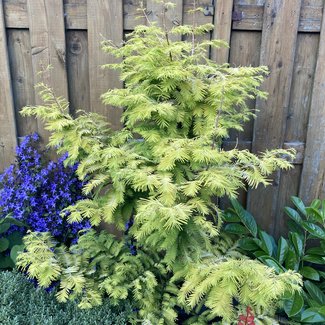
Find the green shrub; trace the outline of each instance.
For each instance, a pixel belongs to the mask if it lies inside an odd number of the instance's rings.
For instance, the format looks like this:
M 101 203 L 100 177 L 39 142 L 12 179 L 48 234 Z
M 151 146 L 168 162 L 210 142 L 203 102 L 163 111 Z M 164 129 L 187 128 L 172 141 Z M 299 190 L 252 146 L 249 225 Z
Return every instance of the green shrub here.
M 68 152 L 67 163 L 79 162 L 77 173 L 80 178 L 89 180 L 83 192 L 91 197 L 67 208 L 70 222 L 89 220 L 94 227 L 104 221 L 124 230 L 128 223 L 127 234 L 120 241 L 110 235 L 93 231 L 81 235 L 77 245 L 68 250 L 54 242 L 48 234 L 30 234 L 25 239 L 26 251 L 19 256 L 19 265 L 42 285 L 47 286 L 51 281 L 60 280 L 59 301 L 81 297 L 81 307 L 85 308 L 100 304 L 103 295 L 108 295 L 114 303 L 129 297 L 139 309 L 138 317 L 150 324 L 175 324 L 180 309 L 191 315 L 200 314 L 200 325 L 221 316 L 225 322 L 237 320 L 238 310 L 233 300 L 243 305 L 269 310 L 286 291 L 294 292 L 299 289 L 300 277 L 292 271 L 278 276 L 272 270 L 255 261 L 246 262 L 225 251 L 220 253 L 219 229 L 222 223 L 222 213 L 213 198 L 224 196 L 236 197 L 238 190 L 248 184 L 253 187 L 269 184 L 269 176 L 277 169 L 287 169 L 292 166 L 284 157 L 293 157 L 293 152 L 280 149 L 264 152 L 258 156 L 245 150 L 224 151 L 221 147 L 222 140 L 228 136 L 231 129 L 242 130 L 242 124 L 253 115 L 245 103 L 248 99 L 266 96 L 259 88 L 267 71 L 265 67 L 248 67 L 232 68 L 206 59 L 208 48 L 224 46 L 222 41 L 201 41 L 199 35 L 214 29 L 211 24 L 200 26 L 178 26 L 169 31 L 151 25 L 136 27 L 123 45 L 104 42 L 104 50 L 117 58 L 119 63 L 107 66 L 119 71 L 126 88 L 110 90 L 102 96 L 105 104 L 125 108 L 122 117 L 123 129 L 115 132 L 110 130 L 104 118 L 92 113 L 80 113 L 76 119 L 69 115 L 69 104 L 64 98 L 56 98 L 53 91 L 43 84 L 38 85 L 45 105 L 24 108 L 23 114 L 36 117 L 45 121 L 46 128 L 51 132 L 50 145 L 57 147 L 59 153 Z M 191 41 L 174 41 L 171 34 L 183 36 Z M 168 1 L 158 1 L 169 7 Z M 134 246 L 130 252 L 127 245 Z
M 258 227 L 252 215 L 247 211 L 235 200 L 231 201 L 232 207 L 226 214 L 225 219 L 229 222 L 224 229 L 229 233 L 239 235 L 240 239 L 238 243 L 240 251 L 245 252 L 249 257 L 258 259 L 266 265 L 275 269 L 278 274 L 282 274 L 288 270 L 294 270 L 302 275 L 304 282 L 303 291 L 287 296 L 283 303 L 283 309 L 287 316 L 293 320 L 303 324 L 308 323 L 321 323 L 325 324 L 325 274 L 324 270 L 325 260 L 325 200 L 314 200 L 309 206 L 305 206 L 301 199 L 297 197 L 292 197 L 292 202 L 295 208 L 285 207 L 284 211 L 290 217 L 288 238 L 280 237 L 276 242 L 275 238 Z
M 66 304 L 58 303 L 55 297 L 54 293 L 48 293 L 40 288 L 35 288 L 22 274 L 10 272 L 0 272 L 0 324 L 3 325 L 112 325 L 123 325 L 128 323 L 128 317 L 131 313 L 131 308 L 126 305 L 122 307 L 112 307 L 107 299 L 103 301 L 103 305 L 89 310 L 82 310 L 78 308 L 76 303 L 70 302 Z

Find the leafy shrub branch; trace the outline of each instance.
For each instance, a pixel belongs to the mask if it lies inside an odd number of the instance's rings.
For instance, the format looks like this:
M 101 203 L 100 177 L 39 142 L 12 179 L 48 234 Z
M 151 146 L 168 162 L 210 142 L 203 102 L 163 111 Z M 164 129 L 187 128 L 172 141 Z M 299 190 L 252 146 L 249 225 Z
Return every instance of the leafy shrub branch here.
M 19 264 L 44 285 L 54 280 L 61 280 L 61 289 L 57 297 L 62 301 L 82 295 L 81 307 L 88 307 L 101 303 L 101 298 L 105 293 L 116 303 L 131 296 L 139 310 L 138 317 L 154 324 L 175 324 L 180 309 L 184 310 L 201 324 L 218 316 L 229 322 L 237 318 L 237 309 L 233 303 L 233 298 L 240 304 L 254 308 L 270 307 L 287 291 L 299 290 L 300 276 L 290 272 L 279 275 L 256 261 L 243 260 L 229 247 L 222 252 L 218 249 L 228 242 L 218 237 L 223 215 L 213 197 L 236 197 L 238 189 L 270 182 L 268 178 L 276 169 L 289 169 L 291 165 L 286 158 L 293 158 L 293 152 L 280 149 L 267 151 L 258 155 L 239 149 L 224 151 L 221 147 L 222 140 L 228 136 L 231 129 L 242 130 L 242 124 L 254 115 L 245 103 L 248 99 L 267 96 L 259 88 L 267 71 L 265 67 L 246 67 L 234 68 L 217 64 L 206 58 L 208 47 L 221 47 L 222 41 L 197 41 L 196 36 L 211 30 L 212 24 L 200 26 L 177 26 L 167 33 L 189 37 L 193 41 L 174 41 L 166 36 L 166 31 L 153 25 L 136 27 L 121 47 L 108 41 L 103 43 L 103 50 L 121 61 L 106 67 L 119 70 L 126 89 L 112 89 L 102 96 L 104 104 L 125 108 L 122 115 L 123 129 L 118 131 L 110 130 L 104 118 L 93 113 L 81 113 L 74 119 L 69 114 L 69 104 L 65 99 L 59 98 L 44 84 L 37 85 L 45 105 L 24 108 L 23 114 L 44 120 L 47 129 L 52 133 L 49 144 L 58 148 L 58 153 L 68 152 L 66 163 L 72 165 L 79 161 L 77 173 L 80 180 L 89 180 L 82 190 L 91 199 L 81 200 L 62 212 L 69 212 L 69 222 L 88 220 L 95 227 L 102 221 L 112 223 L 122 230 L 129 224 L 127 234 L 120 241 L 105 233 L 91 231 L 80 236 L 78 244 L 69 250 L 57 246 L 47 234 L 30 234 L 25 240 L 27 251 L 20 256 Z M 135 245 L 135 251 L 130 252 L 128 245 Z M 207 311 L 200 311 L 204 304 Z

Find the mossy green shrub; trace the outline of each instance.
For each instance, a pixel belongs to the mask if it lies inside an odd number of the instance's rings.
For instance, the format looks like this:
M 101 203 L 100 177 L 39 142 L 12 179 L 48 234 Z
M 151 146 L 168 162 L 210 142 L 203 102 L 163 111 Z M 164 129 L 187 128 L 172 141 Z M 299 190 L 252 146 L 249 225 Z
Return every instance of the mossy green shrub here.
M 64 303 L 59 303 L 55 298 L 54 292 L 48 293 L 43 289 L 34 287 L 22 274 L 13 272 L 0 272 L 0 324 L 3 325 L 108 325 L 112 324 L 117 325 L 128 324 L 128 317 L 132 312 L 131 307 L 127 305 L 116 307 L 112 307 L 108 299 L 104 300 L 101 306 L 86 310 L 80 310 L 75 302 Z

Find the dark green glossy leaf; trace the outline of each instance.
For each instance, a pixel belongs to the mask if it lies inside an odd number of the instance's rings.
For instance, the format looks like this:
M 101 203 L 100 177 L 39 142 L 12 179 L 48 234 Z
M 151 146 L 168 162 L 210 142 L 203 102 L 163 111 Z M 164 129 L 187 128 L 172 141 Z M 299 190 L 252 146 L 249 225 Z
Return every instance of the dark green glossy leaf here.
M 241 206 L 237 200 L 231 199 L 231 203 L 233 207 L 241 221 L 253 236 L 256 237 L 257 233 L 257 225 L 255 220 L 253 216 Z
M 11 248 L 16 245 L 21 245 L 23 242 L 22 237 L 23 239 L 23 234 L 17 231 L 16 231 L 7 236 L 7 238 L 9 241 L 9 248 Z
M 227 224 L 224 229 L 225 229 L 226 232 L 241 235 L 245 235 L 249 234 L 249 232 L 247 228 L 239 224 L 235 224 L 236 223 L 232 224 Z
M 289 207 L 285 207 L 284 210 L 287 215 L 293 220 L 300 225 L 303 221 L 301 217 L 297 211 Z
M 9 243 L 8 239 L 4 238 L 0 238 L 0 252 L 2 252 L 6 251 L 9 247 Z
M 295 206 L 302 214 L 306 216 L 306 212 L 304 203 L 303 202 L 299 197 L 292 196 L 291 199 L 291 200 Z
M 1 220 L 1 224 L 6 223 L 8 223 L 12 225 L 16 225 L 20 227 L 26 227 L 28 226 L 24 223 L 10 216 L 9 216 L 5 217 L 5 218 Z
M 298 271 L 299 267 L 300 260 L 293 249 L 294 248 L 289 248 L 287 254 L 285 261 L 285 268 L 293 270 Z
M 265 256 L 259 256 L 258 259 L 266 265 L 272 268 L 274 268 L 277 274 L 283 273 L 285 270 L 282 265 L 278 263 L 275 259 L 269 256 Z
M 317 255 L 321 256 L 325 256 L 325 252 L 323 248 L 319 247 L 315 247 L 308 249 L 306 252 L 306 254 Z
M 258 258 L 262 256 L 265 256 L 265 252 L 260 250 L 259 250 L 255 252 L 254 251 L 254 255 Z
M 0 256 L 0 269 L 10 269 L 15 267 L 15 265 L 12 260 L 9 256 Z
M 292 317 L 298 314 L 302 309 L 304 305 L 304 300 L 302 296 L 298 293 L 296 292 L 292 298 L 293 299 L 288 299 L 284 301 L 284 309 L 286 313 L 289 317 Z
M 4 233 L 9 229 L 11 225 L 8 223 L 3 223 L 1 224 L 0 225 L 0 233 Z
M 310 308 L 305 310 L 302 314 L 301 318 L 301 322 L 308 323 L 318 323 L 325 324 L 325 316 L 322 314 L 318 312 L 318 308 L 317 308 L 313 307 L 315 308 Z
M 259 247 L 254 240 L 255 239 L 249 238 L 241 238 L 238 243 L 240 248 L 241 248 L 247 251 L 254 251 L 259 249 Z
M 293 245 L 295 249 L 295 251 L 298 256 L 302 256 L 303 254 L 303 241 L 301 237 L 296 233 L 290 233 L 290 238 Z
M 309 255 L 305 255 L 302 259 L 305 261 L 317 264 L 321 264 L 321 265 L 325 264 L 325 258 L 317 255 L 311 255 L 307 254 Z
M 325 306 L 325 295 L 315 284 L 308 280 L 304 282 L 304 286 L 306 290 L 307 290 L 309 294 L 315 301 L 324 306 Z
M 287 222 L 288 226 L 288 228 L 291 232 L 295 232 L 302 236 L 304 236 L 305 231 L 301 226 L 301 225 L 297 223 L 293 220 L 289 219 Z
M 236 222 L 240 222 L 240 219 L 236 213 L 233 209 L 229 209 L 226 213 L 223 214 L 224 220 L 226 222 L 231 222 L 229 223 Z
M 304 266 L 300 271 L 300 272 L 305 278 L 317 281 L 321 280 L 320 279 L 320 275 L 318 271 L 313 268 L 309 266 Z
M 288 244 L 286 240 L 282 237 L 280 237 L 280 239 L 278 241 L 277 258 L 277 259 L 281 265 L 284 261 L 287 255 L 288 249 Z
M 322 228 L 317 225 L 313 223 L 308 221 L 304 221 L 303 223 L 302 221 L 302 227 L 309 232 L 309 233 L 317 238 L 319 238 L 325 240 L 325 232 Z
M 320 211 L 312 207 L 307 207 L 306 210 L 308 214 L 308 219 L 312 219 L 312 221 L 317 222 L 321 224 L 324 222 L 323 216 L 322 215 Z
M 272 238 L 270 235 L 263 231 L 259 231 L 259 237 L 262 242 L 262 245 L 259 247 L 265 251 L 265 253 L 266 253 L 271 256 L 273 255 L 273 243 Z

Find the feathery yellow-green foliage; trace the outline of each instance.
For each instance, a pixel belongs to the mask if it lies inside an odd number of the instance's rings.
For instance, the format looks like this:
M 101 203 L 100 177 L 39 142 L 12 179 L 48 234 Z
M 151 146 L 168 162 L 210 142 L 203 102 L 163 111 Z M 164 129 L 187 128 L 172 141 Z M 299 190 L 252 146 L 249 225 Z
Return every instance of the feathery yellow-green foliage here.
M 69 105 L 64 98 L 57 98 L 52 90 L 43 84 L 37 85 L 45 105 L 24 108 L 22 114 L 42 119 L 51 134 L 49 145 L 57 148 L 58 153 L 69 153 L 68 164 L 79 163 L 77 173 L 79 178 L 88 181 L 83 190 L 90 197 L 66 209 L 70 222 L 88 219 L 94 227 L 103 221 L 114 224 L 122 230 L 131 219 L 133 224 L 127 234 L 127 238 L 119 241 L 106 234 L 87 233 L 80 236 L 79 243 L 68 251 L 55 245 L 47 235 L 31 234 L 26 238 L 26 252 L 19 256 L 19 264 L 44 285 L 53 280 L 61 280 L 61 289 L 57 296 L 61 301 L 81 295 L 83 307 L 99 304 L 104 293 L 108 294 L 114 302 L 132 296 L 139 309 L 139 317 L 155 324 L 174 324 L 177 317 L 176 305 L 189 311 L 200 303 L 206 305 L 210 319 L 217 315 L 231 321 L 236 313 L 231 299 L 256 307 L 265 307 L 279 299 L 285 290 L 296 290 L 299 279 L 293 274 L 278 276 L 257 262 L 239 259 L 235 249 L 222 249 L 223 241 L 218 239 L 222 215 L 213 197 L 236 197 L 238 190 L 248 185 L 255 188 L 259 184 L 269 185 L 269 177 L 275 170 L 291 168 L 288 159 L 293 158 L 293 152 L 280 149 L 272 150 L 256 155 L 245 150 L 234 149 L 227 152 L 221 148 L 222 140 L 228 136 L 231 129 L 242 130 L 242 124 L 254 115 L 245 103 L 249 99 L 267 96 L 259 88 L 267 71 L 265 67 L 247 67 L 233 68 L 215 63 L 207 58 L 207 48 L 224 46 L 222 41 L 198 41 L 197 36 L 211 30 L 213 26 L 176 26 L 169 32 L 152 24 L 136 27 L 123 44 L 103 43 L 104 51 L 120 59 L 120 63 L 106 65 L 119 71 L 126 88 L 110 90 L 102 96 L 103 103 L 124 108 L 122 116 L 123 130 L 111 131 L 105 119 L 97 114 L 80 112 L 76 118 L 69 116 Z M 137 256 L 132 256 L 124 243 L 129 240 L 136 246 Z M 187 36 L 192 41 L 171 41 L 173 34 Z

